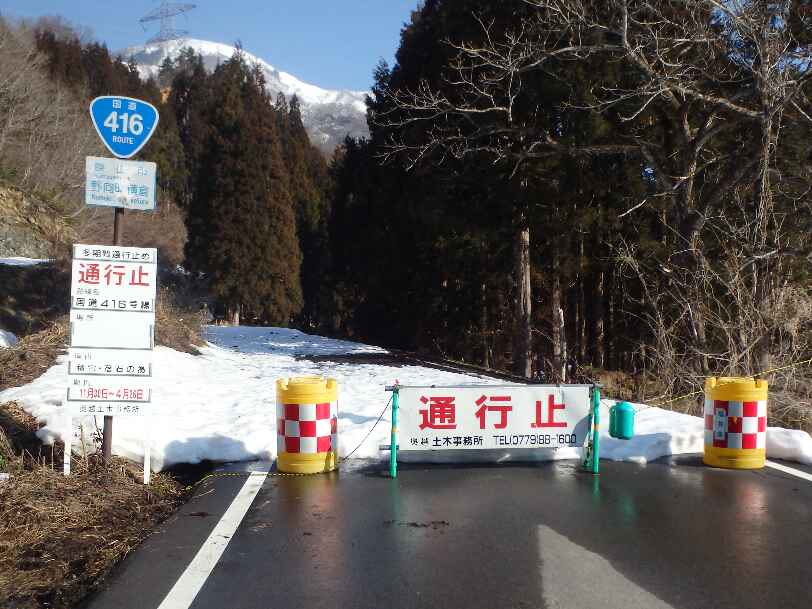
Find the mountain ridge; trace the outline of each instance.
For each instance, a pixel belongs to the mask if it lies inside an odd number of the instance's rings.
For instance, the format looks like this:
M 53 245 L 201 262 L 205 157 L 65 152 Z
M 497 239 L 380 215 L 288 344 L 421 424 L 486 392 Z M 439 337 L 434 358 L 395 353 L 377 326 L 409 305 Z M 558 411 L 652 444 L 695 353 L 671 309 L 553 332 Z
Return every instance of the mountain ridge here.
M 355 137 L 368 137 L 365 98 L 368 92 L 358 91 L 325 89 L 305 82 L 286 72 L 280 70 L 261 58 L 242 49 L 246 60 L 261 67 L 267 82 L 266 87 L 273 97 L 282 92 L 289 99 L 295 94 L 300 100 L 303 121 L 313 144 L 329 155 L 349 135 Z M 191 38 L 128 47 L 115 53 L 126 61 L 131 59 L 136 62 L 141 79 L 157 77 L 161 63 L 168 57 L 175 59 L 182 50 L 189 47 L 202 56 L 205 68 L 211 72 L 221 63 L 228 60 L 237 49 L 233 46 L 215 42 Z

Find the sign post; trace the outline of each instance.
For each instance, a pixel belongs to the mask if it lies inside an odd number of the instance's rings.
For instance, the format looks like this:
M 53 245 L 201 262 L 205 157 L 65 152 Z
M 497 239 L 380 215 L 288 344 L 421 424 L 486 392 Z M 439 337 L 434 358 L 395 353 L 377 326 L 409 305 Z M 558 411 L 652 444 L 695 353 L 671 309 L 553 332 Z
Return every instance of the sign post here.
M 112 456 L 113 415 L 105 415 L 103 421 L 102 446 L 102 458 L 104 463 L 108 463 Z M 115 207 L 114 212 L 114 225 L 113 246 L 121 246 L 122 242 L 123 209 L 119 207 Z
M 74 245 L 72 266 L 68 386 L 66 402 L 70 416 L 104 415 L 105 425 L 103 449 L 109 459 L 111 448 L 107 442 L 111 436 L 113 415 L 149 416 L 152 392 L 154 331 L 157 290 L 157 250 L 153 248 L 133 248 L 97 245 Z M 65 459 L 65 475 L 70 472 L 70 450 L 66 440 Z M 145 447 L 145 482 L 149 482 L 149 448 Z
M 159 121 L 159 113 L 154 106 L 142 100 L 119 96 L 102 96 L 93 100 L 90 105 L 90 114 L 95 128 L 103 143 L 116 159 L 88 157 L 86 161 L 86 205 L 114 207 L 113 245 L 116 252 L 123 254 L 123 209 L 150 211 L 155 210 L 156 186 L 156 167 L 154 163 L 125 161 L 137 154 L 147 143 L 154 133 Z M 112 455 L 113 414 L 105 414 L 102 445 L 102 458 L 106 464 Z M 145 483 L 149 482 L 148 449 L 145 453 Z M 154 325 L 154 291 L 152 301 L 152 321 L 150 327 L 150 350 Z M 70 465 L 70 449 L 66 447 L 66 475 Z M 101 246 L 77 246 L 95 251 Z M 72 297 L 71 315 L 73 320 L 74 301 Z M 152 261 L 157 264 L 156 256 L 153 252 Z M 153 272 L 153 279 L 157 273 L 157 266 Z M 121 260 L 109 260 L 111 264 Z

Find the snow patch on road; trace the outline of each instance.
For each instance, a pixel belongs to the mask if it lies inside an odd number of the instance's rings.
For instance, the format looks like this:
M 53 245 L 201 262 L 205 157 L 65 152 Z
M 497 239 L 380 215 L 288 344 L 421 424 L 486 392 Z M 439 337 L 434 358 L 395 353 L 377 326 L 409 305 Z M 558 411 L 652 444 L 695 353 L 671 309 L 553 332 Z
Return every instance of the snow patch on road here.
M 203 460 L 232 461 L 276 458 L 275 382 L 278 378 L 305 375 L 321 375 L 339 380 L 339 455 L 345 456 L 362 442 L 390 399 L 383 387 L 398 381 L 404 385 L 506 384 L 502 380 L 411 365 L 398 366 L 389 361 L 386 350 L 373 346 L 309 335 L 290 329 L 209 327 L 208 342 L 198 357 L 161 347 L 154 349 L 155 375 L 152 421 L 145 418 L 116 418 L 114 428 L 114 453 L 135 460 L 142 460 L 144 439 L 151 445 L 154 468 L 159 470 L 178 463 L 196 463 Z M 637 404 L 636 437 L 629 441 L 614 440 L 602 433 L 601 457 L 643 463 L 665 456 L 702 452 L 704 439 L 702 418 Z M 63 409 L 67 374 L 67 358 L 63 355 L 52 368 L 29 385 L 0 392 L 0 402 L 14 400 L 45 424 L 38 434 L 47 443 L 73 432 L 77 442 L 89 442 L 102 421 L 89 417 L 73 420 L 73 429 Z M 430 453 L 432 461 L 492 461 L 570 459 L 581 458 L 581 449 L 564 449 L 556 451 L 532 450 L 512 451 L 472 451 L 452 454 Z M 769 457 L 812 463 L 812 438 L 804 432 L 769 428 L 767 441 Z M 353 456 L 359 458 L 380 458 L 379 445 L 389 443 L 389 412 Z M 608 409 L 615 401 L 602 401 L 603 430 L 608 428 Z M 419 455 L 401 453 L 407 460 Z

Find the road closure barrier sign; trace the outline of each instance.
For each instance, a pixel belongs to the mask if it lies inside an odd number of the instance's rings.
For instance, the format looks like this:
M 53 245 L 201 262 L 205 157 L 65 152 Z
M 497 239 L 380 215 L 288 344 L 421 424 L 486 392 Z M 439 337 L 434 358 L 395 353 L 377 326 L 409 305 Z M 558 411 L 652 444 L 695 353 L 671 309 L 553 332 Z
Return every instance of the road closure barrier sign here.
M 587 438 L 591 405 L 589 385 L 548 386 L 544 385 L 518 386 L 483 386 L 454 387 L 399 387 L 399 450 L 451 450 L 582 447 Z
M 151 400 L 153 368 L 152 351 L 154 343 L 155 305 L 157 290 L 157 249 L 88 245 L 74 245 L 72 271 L 67 404 L 72 415 L 144 415 Z

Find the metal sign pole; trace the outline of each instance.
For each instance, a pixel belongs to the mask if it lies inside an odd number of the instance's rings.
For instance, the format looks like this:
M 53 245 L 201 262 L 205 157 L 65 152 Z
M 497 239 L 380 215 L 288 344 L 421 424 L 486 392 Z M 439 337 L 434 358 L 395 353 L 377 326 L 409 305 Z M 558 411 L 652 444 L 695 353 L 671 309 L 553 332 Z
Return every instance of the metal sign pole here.
M 390 477 L 394 479 L 397 477 L 397 434 L 399 399 L 399 388 L 397 385 L 392 388 L 393 393 L 392 402 L 392 412 L 390 456 Z
M 593 387 L 592 420 L 593 447 L 592 454 L 592 473 L 599 476 L 600 442 L 600 389 L 597 385 Z
M 590 391 L 590 406 L 588 420 L 587 440 L 585 445 L 584 454 L 582 465 L 583 469 L 599 476 L 600 442 L 600 387 L 597 385 L 593 385 Z
M 102 443 L 102 457 L 104 464 L 109 463 L 112 456 L 113 422 L 113 416 L 105 415 L 104 420 Z M 123 235 L 123 218 L 124 210 L 120 208 L 116 207 L 114 211 L 113 242 L 114 247 L 122 245 Z

